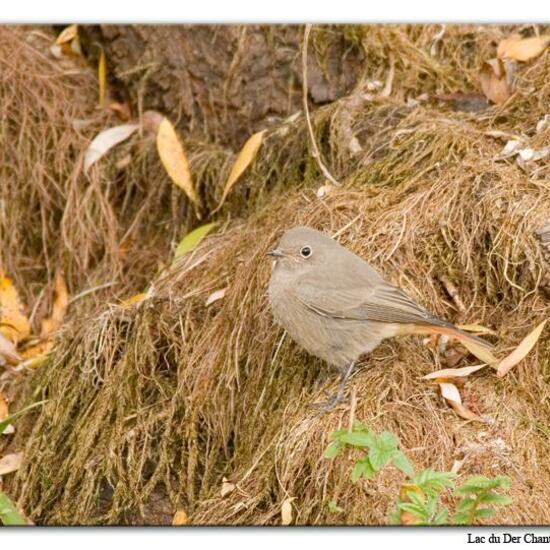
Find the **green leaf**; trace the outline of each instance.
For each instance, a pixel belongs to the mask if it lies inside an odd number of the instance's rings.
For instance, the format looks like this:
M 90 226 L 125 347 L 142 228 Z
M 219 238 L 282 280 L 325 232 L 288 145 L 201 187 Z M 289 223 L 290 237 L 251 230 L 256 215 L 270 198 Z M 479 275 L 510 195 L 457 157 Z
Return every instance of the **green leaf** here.
M 425 507 L 410 503 L 398 503 L 398 509 L 408 512 L 412 514 L 420 520 L 424 520 L 426 516 L 426 512 Z
M 14 504 L 8 496 L 4 493 L 0 491 L 0 522 L 4 525 L 27 525 L 27 523 L 18 511 Z
M 444 507 L 438 511 L 433 520 L 433 524 L 438 525 L 443 525 L 448 524 L 449 517 L 449 513 L 447 509 Z
M 471 510 L 471 508 L 475 505 L 476 501 L 476 499 L 468 497 L 466 497 L 460 501 L 457 507 L 457 512 L 465 512 Z
M 333 442 L 329 444 L 324 453 L 324 457 L 328 459 L 332 459 L 336 457 L 342 450 L 344 447 L 344 445 L 338 441 L 333 441 Z
M 12 424 L 15 419 L 24 414 L 30 410 L 36 407 L 43 405 L 48 400 L 44 400 L 32 404 L 16 412 L 10 416 L 6 418 L 0 422 L 0 434 L 2 434 L 8 425 Z
M 369 430 L 367 426 L 361 422 L 357 420 L 354 420 L 353 423 L 352 427 L 352 431 L 356 432 L 359 431 L 363 431 L 368 432 Z
M 377 447 L 386 451 L 396 450 L 398 446 L 399 442 L 397 438 L 394 433 L 388 432 L 382 432 L 377 438 Z
M 350 432 L 346 429 L 341 429 L 333 432 L 329 435 L 329 439 L 332 441 L 340 441 L 341 439 L 344 435 L 349 433 Z
M 458 496 L 461 495 L 473 493 L 478 493 L 481 491 L 493 489 L 506 489 L 510 488 L 511 480 L 506 476 L 498 476 L 494 478 L 488 478 L 485 476 L 472 476 L 465 481 L 465 483 L 455 490 L 454 494 Z
M 435 496 L 442 492 L 445 488 L 453 485 L 453 480 L 456 475 L 451 472 L 438 472 L 429 468 L 420 472 L 410 480 L 419 487 L 429 496 Z
M 328 504 L 328 508 L 329 512 L 334 513 L 340 513 L 344 512 L 344 509 L 338 506 L 335 500 L 333 498 Z
M 388 450 L 377 446 L 370 448 L 368 456 L 371 464 L 373 468 L 378 472 L 389 460 L 393 458 L 394 450 Z
M 497 512 L 493 509 L 489 508 L 482 508 L 484 509 L 480 509 L 476 510 L 475 517 L 477 519 L 484 519 L 490 517 L 491 517 Z
M 340 437 L 340 441 L 356 447 L 372 447 L 375 443 L 375 438 L 372 434 L 368 433 L 358 432 L 347 432 Z
M 376 473 L 371 464 L 368 457 L 365 456 L 357 461 L 351 473 L 351 481 L 355 483 L 362 476 L 368 479 L 372 478 Z
M 180 242 L 177 247 L 175 251 L 175 259 L 177 259 L 196 248 L 198 245 L 208 234 L 217 224 L 215 223 L 210 223 L 201 226 L 192 231 L 185 236 Z
M 411 478 L 414 474 L 414 470 L 412 466 L 407 458 L 401 451 L 397 451 L 392 458 L 392 462 L 394 466 Z
M 460 512 L 456 514 L 455 514 L 453 518 L 452 523 L 458 525 L 465 525 L 468 523 L 469 519 L 469 513 L 467 512 Z
M 504 506 L 509 505 L 513 503 L 513 499 L 511 497 L 497 494 L 491 491 L 490 492 L 480 495 L 478 499 L 481 502 L 489 504 Z

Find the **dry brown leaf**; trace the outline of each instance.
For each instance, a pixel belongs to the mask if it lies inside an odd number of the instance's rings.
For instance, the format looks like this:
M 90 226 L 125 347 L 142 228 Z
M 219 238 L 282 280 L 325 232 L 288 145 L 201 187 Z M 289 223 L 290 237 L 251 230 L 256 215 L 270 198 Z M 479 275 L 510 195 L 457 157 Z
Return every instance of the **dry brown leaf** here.
M 230 482 L 224 477 L 222 480 L 222 487 L 220 493 L 221 497 L 224 497 L 230 493 L 234 490 L 236 486 L 235 484 Z
M 121 121 L 128 121 L 132 115 L 130 106 L 127 102 L 122 103 L 118 102 L 111 102 L 107 108 L 116 115 Z
M 44 319 L 41 324 L 41 337 L 44 338 L 59 330 L 62 326 L 69 303 L 69 296 L 67 287 L 64 279 L 61 273 L 57 272 L 55 280 L 55 296 L 53 304 L 51 317 Z
M 107 69 L 105 52 L 101 50 L 101 52 L 98 64 L 98 93 L 99 99 L 98 103 L 100 108 L 104 107 L 106 94 L 107 73 Z
M 0 366 L 6 363 L 10 365 L 17 365 L 21 358 L 17 352 L 15 344 L 11 340 L 7 339 L 0 331 Z
M 63 29 L 56 39 L 55 44 L 60 45 L 70 42 L 77 37 L 78 33 L 78 26 L 75 24 L 73 24 Z
M 174 183 L 183 190 L 191 201 L 197 203 L 198 199 L 194 189 L 189 164 L 182 144 L 178 137 L 174 127 L 168 119 L 164 117 L 158 129 L 156 140 L 157 148 L 160 159 L 166 171 Z
M 21 453 L 14 453 L 3 456 L 0 460 L 0 476 L 16 471 L 20 466 L 22 462 L 23 454 Z
M 30 325 L 26 315 L 24 315 L 22 305 L 20 301 L 18 293 L 11 280 L 0 272 L 0 331 L 7 339 L 16 344 L 21 340 L 29 336 L 30 332 Z
M 478 371 L 486 366 L 485 364 L 481 365 L 478 365 L 459 368 L 453 369 L 455 368 L 444 369 L 436 371 L 425 376 L 422 378 L 429 380 L 435 379 L 443 377 L 445 378 L 464 377 L 468 376 L 474 372 Z
M 500 42 L 497 49 L 497 56 L 500 58 L 506 58 L 513 59 L 517 61 L 525 62 L 533 59 L 537 57 L 547 48 L 550 43 L 550 35 L 535 36 L 528 38 L 524 38 L 519 34 L 513 34 Z
M 545 320 L 527 335 L 513 351 L 498 364 L 497 369 L 497 376 L 502 377 L 507 374 L 507 372 L 520 362 L 532 349 L 538 340 L 547 321 Z
M 85 153 L 84 164 L 84 171 L 87 172 L 91 166 L 106 154 L 113 147 L 129 138 L 139 127 L 139 125 L 134 123 L 135 124 L 124 124 L 110 128 L 101 132 L 93 139 Z
M 246 142 L 240 152 L 232 168 L 225 184 L 221 200 L 214 212 L 220 209 L 232 188 L 242 174 L 254 159 L 262 143 L 266 129 L 252 135 Z
M 468 420 L 483 421 L 480 417 L 468 409 L 462 404 L 462 400 L 458 388 L 452 383 L 439 383 L 441 394 L 447 402 L 455 411 L 460 416 Z
M 174 526 L 178 526 L 187 525 L 188 523 L 188 516 L 185 510 L 181 509 L 176 511 L 173 517 L 172 524 Z
M 511 96 L 511 92 L 507 78 L 505 65 L 501 59 L 491 59 L 483 64 L 479 74 L 481 88 L 485 96 L 491 101 L 496 104 L 502 104 Z
M 1 393 L 0 394 L 0 422 L 9 416 L 9 410 L 8 405 L 5 399 Z
M 293 510 L 292 501 L 295 500 L 295 496 L 284 500 L 281 507 L 281 521 L 282 525 L 290 525 L 293 520 Z

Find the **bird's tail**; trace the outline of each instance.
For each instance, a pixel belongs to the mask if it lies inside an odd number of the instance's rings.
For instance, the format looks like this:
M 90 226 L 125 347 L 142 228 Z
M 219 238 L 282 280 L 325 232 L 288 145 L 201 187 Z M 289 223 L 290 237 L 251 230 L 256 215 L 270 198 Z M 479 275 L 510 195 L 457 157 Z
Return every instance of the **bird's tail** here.
M 417 334 L 439 334 L 454 338 L 461 342 L 470 352 L 483 361 L 490 364 L 498 362 L 498 359 L 490 351 L 495 347 L 491 343 L 482 338 L 466 332 L 449 323 L 443 322 L 445 325 L 416 325 L 412 331 Z

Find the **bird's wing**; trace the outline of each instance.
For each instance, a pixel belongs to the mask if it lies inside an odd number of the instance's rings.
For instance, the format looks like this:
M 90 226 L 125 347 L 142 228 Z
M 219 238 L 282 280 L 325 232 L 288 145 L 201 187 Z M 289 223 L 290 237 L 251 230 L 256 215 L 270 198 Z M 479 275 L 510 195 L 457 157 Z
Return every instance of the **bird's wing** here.
M 333 288 L 303 283 L 296 286 L 294 290 L 298 299 L 307 307 L 320 315 L 336 318 L 355 320 L 367 320 L 391 323 L 408 323 L 428 325 L 451 326 L 451 324 L 434 316 L 412 300 L 399 288 L 383 281 L 372 287 Z

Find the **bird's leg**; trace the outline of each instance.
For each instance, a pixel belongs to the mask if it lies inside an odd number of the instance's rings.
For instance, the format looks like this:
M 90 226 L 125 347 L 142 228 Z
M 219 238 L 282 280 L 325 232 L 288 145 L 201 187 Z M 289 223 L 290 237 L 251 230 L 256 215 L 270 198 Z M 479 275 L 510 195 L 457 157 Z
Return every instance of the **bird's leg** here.
M 318 408 L 324 411 L 332 410 L 331 409 L 343 400 L 347 382 L 352 372 L 355 365 L 355 361 L 351 361 L 349 365 L 345 371 L 341 371 L 340 381 L 339 386 L 338 392 L 328 400 L 326 402 L 316 403 L 311 406 Z

